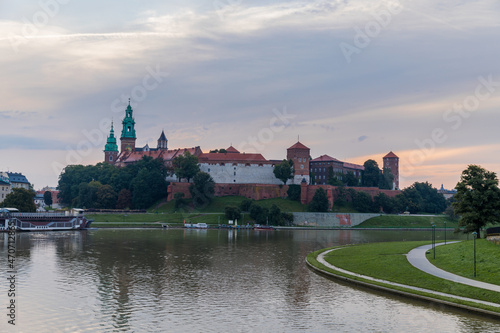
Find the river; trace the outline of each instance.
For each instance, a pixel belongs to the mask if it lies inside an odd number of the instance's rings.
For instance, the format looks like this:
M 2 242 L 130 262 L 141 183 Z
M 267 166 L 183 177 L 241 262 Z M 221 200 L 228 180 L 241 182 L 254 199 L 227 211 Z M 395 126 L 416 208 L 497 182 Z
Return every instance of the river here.
M 304 261 L 307 254 L 315 250 L 336 245 L 385 241 L 430 240 L 430 231 L 304 230 L 254 231 L 158 229 L 102 229 L 80 232 L 17 233 L 15 247 L 15 297 L 9 297 L 7 234 L 0 234 L 0 265 L 3 273 L 0 296 L 1 312 L 0 332 L 479 332 L 500 332 L 500 323 L 489 319 L 363 289 L 329 280 L 316 274 L 307 268 Z M 8 323 L 8 306 L 11 299 L 15 301 L 15 326 Z M 449 231 L 447 239 L 458 237 Z

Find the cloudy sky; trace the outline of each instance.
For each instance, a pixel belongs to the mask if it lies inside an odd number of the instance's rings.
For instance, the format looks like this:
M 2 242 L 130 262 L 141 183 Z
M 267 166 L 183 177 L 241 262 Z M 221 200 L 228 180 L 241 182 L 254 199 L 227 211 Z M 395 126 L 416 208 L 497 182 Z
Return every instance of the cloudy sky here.
M 493 0 L 426 0 L 416 1 L 332 0 L 287 1 L 273 0 L 193 0 L 151 1 L 0 0 L 0 101 L 0 169 L 24 173 L 36 188 L 56 185 L 61 168 L 69 164 L 93 164 L 102 160 L 104 143 L 112 120 L 119 135 L 128 97 L 134 109 L 138 146 L 155 146 L 161 131 L 165 130 L 170 148 L 200 146 L 205 151 L 232 145 L 245 152 L 261 152 L 267 159 L 282 159 L 297 139 L 309 147 L 313 158 L 326 154 L 342 160 L 360 164 L 371 157 L 381 165 L 383 156 L 391 150 L 400 157 L 402 188 L 420 180 L 452 189 L 468 164 L 479 164 L 491 171 L 500 172 L 500 145 L 498 128 L 500 123 L 500 2 Z

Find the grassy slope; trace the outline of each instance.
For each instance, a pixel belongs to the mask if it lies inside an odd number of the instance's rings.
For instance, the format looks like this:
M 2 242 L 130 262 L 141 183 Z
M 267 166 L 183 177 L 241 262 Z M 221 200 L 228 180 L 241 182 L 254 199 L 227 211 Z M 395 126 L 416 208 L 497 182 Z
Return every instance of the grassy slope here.
M 404 255 L 412 249 L 418 246 L 429 243 L 428 242 L 403 242 L 381 243 L 366 244 L 355 246 L 351 246 L 334 251 L 325 257 L 326 260 L 336 266 L 353 272 L 385 280 L 447 293 L 472 298 L 493 302 L 500 303 L 500 293 L 493 292 L 458 284 L 429 275 L 411 266 Z M 480 305 L 479 307 L 498 312 L 499 309 Z M 497 281 L 500 281 L 500 275 L 496 275 Z M 469 303 L 460 301 L 458 303 L 467 304 Z M 400 288 L 389 287 L 395 289 L 402 289 Z
M 443 228 L 446 221 L 446 228 L 456 228 L 458 224 L 457 223 L 444 216 L 410 216 L 388 215 L 384 215 L 382 216 L 374 217 L 353 228 L 383 228 L 392 227 L 415 228 L 428 228 L 435 224 L 439 228 Z
M 484 239 L 478 239 L 476 242 L 476 278 L 474 278 L 474 247 L 473 240 L 465 241 L 458 243 L 444 245 L 436 247 L 436 259 L 433 259 L 433 254 L 428 254 L 427 257 L 432 264 L 443 269 L 468 278 L 495 284 L 500 284 L 500 246 L 488 241 Z
M 215 197 L 210 205 L 198 209 L 176 210 L 173 201 L 163 204 L 158 207 L 155 205 L 155 209 L 148 210 L 148 214 L 87 214 L 87 218 L 95 220 L 94 226 L 101 226 L 106 222 L 124 222 L 129 223 L 133 222 L 154 224 L 161 223 L 175 224 L 184 222 L 189 223 L 194 223 L 223 224 L 227 223 L 223 213 L 225 206 L 238 206 L 246 197 L 234 196 L 227 196 L 223 197 Z M 279 198 L 256 201 L 259 205 L 270 208 L 274 203 L 283 211 L 305 211 L 307 207 L 298 202 Z M 246 223 L 249 219 L 248 214 L 243 214 L 243 217 L 239 224 Z

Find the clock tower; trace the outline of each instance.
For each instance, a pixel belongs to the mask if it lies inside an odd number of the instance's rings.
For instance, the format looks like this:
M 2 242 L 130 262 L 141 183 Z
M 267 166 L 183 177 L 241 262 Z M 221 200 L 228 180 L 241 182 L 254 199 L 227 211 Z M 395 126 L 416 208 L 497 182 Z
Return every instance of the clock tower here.
M 127 105 L 126 113 L 125 117 L 122 122 L 123 127 L 120 139 L 121 141 L 121 152 L 122 154 L 126 152 L 131 152 L 135 151 L 136 136 L 135 129 L 135 121 L 133 117 L 133 111 L 130 104 L 130 99 L 128 107 Z

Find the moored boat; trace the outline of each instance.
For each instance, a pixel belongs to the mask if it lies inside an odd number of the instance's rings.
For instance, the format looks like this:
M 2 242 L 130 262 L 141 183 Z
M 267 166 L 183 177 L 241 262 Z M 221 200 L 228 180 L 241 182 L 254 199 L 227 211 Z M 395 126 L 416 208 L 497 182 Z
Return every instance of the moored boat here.
M 45 231 L 68 230 L 81 230 L 89 228 L 92 220 L 87 220 L 82 209 L 76 209 L 62 213 L 42 212 L 44 213 L 26 213 L 20 212 L 16 209 L 8 208 L 0 208 L 0 231 L 7 231 L 11 230 L 20 231 Z

